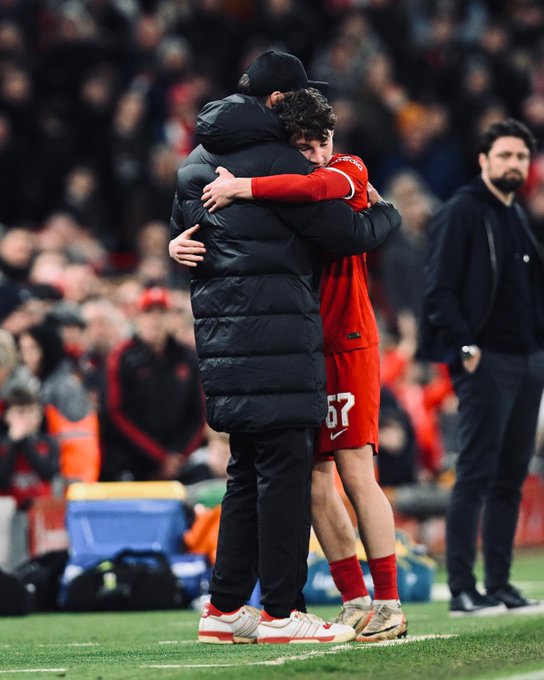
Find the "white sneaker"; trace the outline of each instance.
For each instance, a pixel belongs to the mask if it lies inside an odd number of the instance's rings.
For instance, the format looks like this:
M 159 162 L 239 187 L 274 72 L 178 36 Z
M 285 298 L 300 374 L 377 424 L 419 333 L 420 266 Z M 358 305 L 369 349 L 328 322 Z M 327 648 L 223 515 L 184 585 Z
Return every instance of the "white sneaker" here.
M 245 604 L 234 612 L 223 613 L 218 610 L 210 603 L 205 604 L 200 620 L 198 632 L 198 641 L 203 643 L 220 644 L 248 644 L 255 643 L 257 638 L 257 630 L 260 620 L 260 610 Z
M 373 612 L 369 621 L 365 628 L 356 636 L 356 641 L 361 642 L 375 642 L 385 640 L 390 640 L 407 636 L 407 621 L 399 601 L 374 601 Z
M 367 624 L 372 616 L 373 610 L 372 602 L 369 596 L 365 596 L 344 602 L 341 610 L 334 623 L 339 623 L 351 626 L 358 634 Z
M 314 615 L 294 610 L 288 618 L 273 619 L 264 612 L 261 616 L 261 621 L 258 627 L 257 638 L 257 643 L 278 643 L 282 644 L 301 643 L 321 643 L 344 642 L 353 640 L 355 636 L 354 629 L 346 625 L 326 622 L 320 618 Z

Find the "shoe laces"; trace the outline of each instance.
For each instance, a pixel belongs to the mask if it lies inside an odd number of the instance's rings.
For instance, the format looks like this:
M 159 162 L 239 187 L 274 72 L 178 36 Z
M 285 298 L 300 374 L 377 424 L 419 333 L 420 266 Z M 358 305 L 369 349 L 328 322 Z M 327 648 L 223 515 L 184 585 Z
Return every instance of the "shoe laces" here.
M 326 622 L 321 618 L 316 615 L 307 612 L 303 612 L 297 610 L 296 609 L 294 613 L 297 618 L 301 620 L 310 622 L 324 627 L 329 628 L 331 624 Z
M 367 611 L 373 607 L 366 607 L 363 605 L 359 604 L 343 603 L 341 611 L 335 620 L 335 623 L 343 623 L 344 619 L 349 617 L 352 614 Z
M 393 614 L 401 613 L 400 607 L 395 607 L 388 604 L 376 604 L 375 602 L 373 614 L 370 620 L 368 625 L 373 628 L 383 626 L 387 622 L 390 615 Z

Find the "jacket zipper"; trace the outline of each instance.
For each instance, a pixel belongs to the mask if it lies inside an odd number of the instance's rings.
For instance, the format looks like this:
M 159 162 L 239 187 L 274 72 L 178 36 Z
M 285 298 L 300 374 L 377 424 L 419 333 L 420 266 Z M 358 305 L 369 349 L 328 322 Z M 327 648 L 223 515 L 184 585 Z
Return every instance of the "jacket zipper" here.
M 498 268 L 496 251 L 491 224 L 488 219 L 484 219 L 484 223 L 487 237 L 490 254 L 492 273 L 492 281 L 491 292 L 486 309 L 481 321 L 476 328 L 476 335 L 478 335 L 482 330 L 490 316 L 495 299 L 498 286 Z

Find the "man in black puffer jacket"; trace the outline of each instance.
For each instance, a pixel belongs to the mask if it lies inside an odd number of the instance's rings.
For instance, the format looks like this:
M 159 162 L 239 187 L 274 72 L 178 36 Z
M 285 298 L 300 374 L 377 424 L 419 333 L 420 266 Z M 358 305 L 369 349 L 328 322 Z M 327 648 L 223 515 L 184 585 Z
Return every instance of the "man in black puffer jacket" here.
M 201 224 L 200 236 L 206 247 L 206 259 L 193 272 L 191 295 L 202 381 L 207 403 L 207 419 L 212 428 L 231 433 L 230 478 L 223 505 L 216 565 L 211 586 L 211 606 L 205 611 L 199 633 L 200 641 L 254 641 L 257 635 L 257 618 L 253 630 L 247 622 L 248 610 L 243 606 L 259 577 L 266 616 L 286 620 L 293 610 L 305 611 L 301 590 L 305 582 L 310 520 L 310 486 L 314 430 L 326 416 L 325 378 L 319 305 L 320 251 L 354 254 L 378 247 L 401 222 L 395 207 L 382 201 L 358 215 L 341 201 L 301 205 L 237 201 L 219 213 L 209 214 L 201 204 L 202 188 L 214 179 L 215 168 L 220 165 L 239 176 L 310 172 L 312 167 L 301 154 L 287 144 L 282 124 L 270 107 L 283 92 L 311 85 L 299 61 L 290 55 L 269 52 L 256 59 L 243 78 L 247 92 L 205 105 L 198 118 L 197 137 L 201 145 L 192 152 L 178 174 L 178 186 L 171 223 L 171 235 L 174 240 L 188 225 Z M 346 630 L 329 631 L 329 642 L 348 639 Z M 321 640 L 327 630 L 320 626 L 313 636 Z M 248 634 L 236 634 L 238 625 Z M 223 612 L 237 612 L 229 618 Z

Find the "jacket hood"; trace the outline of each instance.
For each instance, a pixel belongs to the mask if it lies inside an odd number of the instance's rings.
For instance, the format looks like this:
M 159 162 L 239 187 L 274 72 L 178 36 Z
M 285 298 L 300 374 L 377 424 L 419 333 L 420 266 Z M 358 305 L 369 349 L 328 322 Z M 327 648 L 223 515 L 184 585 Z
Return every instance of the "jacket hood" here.
M 234 94 L 222 100 L 210 102 L 204 106 L 198 116 L 196 128 L 196 140 L 208 151 L 212 153 L 228 153 L 240 147 L 255 143 L 260 143 L 268 141 L 277 141 L 286 142 L 286 136 L 281 122 L 274 112 L 265 106 L 260 100 L 246 95 Z

